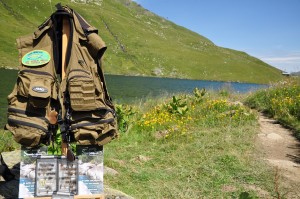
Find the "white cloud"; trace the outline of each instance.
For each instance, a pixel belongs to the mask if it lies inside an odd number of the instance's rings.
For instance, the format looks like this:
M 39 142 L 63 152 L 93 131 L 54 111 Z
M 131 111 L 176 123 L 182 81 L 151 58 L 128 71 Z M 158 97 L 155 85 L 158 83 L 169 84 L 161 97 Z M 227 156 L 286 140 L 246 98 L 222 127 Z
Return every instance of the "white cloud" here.
M 296 57 L 298 56 L 291 56 L 289 57 L 262 57 L 261 59 L 265 61 L 276 63 L 300 63 L 300 56 Z
M 267 56 L 258 56 L 261 60 L 275 67 L 287 72 L 296 72 L 300 71 L 300 52 L 294 52 L 292 53 L 282 53 L 281 55 L 275 54 L 277 55 Z

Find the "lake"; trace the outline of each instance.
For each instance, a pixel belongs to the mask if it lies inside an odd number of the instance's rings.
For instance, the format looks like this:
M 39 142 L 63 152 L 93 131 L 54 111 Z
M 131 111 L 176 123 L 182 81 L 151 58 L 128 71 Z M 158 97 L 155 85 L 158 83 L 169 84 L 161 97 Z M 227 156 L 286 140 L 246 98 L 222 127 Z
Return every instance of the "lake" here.
M 158 96 L 167 93 L 171 94 L 176 93 L 191 93 L 196 87 L 200 89 L 205 88 L 209 90 L 214 90 L 229 89 L 235 92 L 244 93 L 267 87 L 267 85 L 246 83 L 230 82 L 212 81 L 194 80 L 167 78 L 146 77 L 130 76 L 107 75 L 106 78 L 108 90 L 113 99 L 117 100 L 117 101 L 121 100 L 130 101 L 137 99 L 143 98 L 149 96 Z
M 112 75 L 107 75 L 105 76 L 109 93 L 113 100 L 120 103 L 129 103 L 137 99 L 149 97 L 153 97 L 161 95 L 167 93 L 171 94 L 180 93 L 191 93 L 195 87 L 200 89 L 203 88 L 215 90 L 225 89 L 229 89 L 235 92 L 244 93 L 256 90 L 260 88 L 268 87 L 267 85 L 232 82 L 211 81 L 193 80 L 167 78 L 145 77 L 132 76 Z M 16 81 L 17 75 L 17 70 L 10 70 L 0 69 L 0 78 L 1 76 L 0 87 L 1 90 L 0 95 L 0 122 L 1 128 L 6 121 L 7 95 L 11 92 Z

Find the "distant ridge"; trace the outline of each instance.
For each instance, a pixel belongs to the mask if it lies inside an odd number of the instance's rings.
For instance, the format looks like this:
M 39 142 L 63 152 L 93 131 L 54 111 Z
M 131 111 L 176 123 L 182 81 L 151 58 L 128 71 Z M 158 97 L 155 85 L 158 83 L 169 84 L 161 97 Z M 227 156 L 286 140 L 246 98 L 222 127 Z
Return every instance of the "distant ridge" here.
M 202 36 L 183 27 L 177 25 L 150 12 L 131 0 L 63 0 L 59 1 L 55 0 L 44 1 L 34 0 L 0 0 L 0 66 L 18 67 L 18 55 L 15 43 L 15 39 L 22 35 L 31 34 L 55 9 L 54 5 L 57 3 L 67 4 L 84 16 L 90 23 L 99 29 L 99 33 L 106 43 L 108 47 L 104 60 L 106 73 L 115 74 L 168 77 L 208 80 L 232 81 L 258 83 L 267 83 L 280 80 L 282 78 L 281 71 L 267 64 L 262 61 L 243 52 L 216 46 L 213 42 Z

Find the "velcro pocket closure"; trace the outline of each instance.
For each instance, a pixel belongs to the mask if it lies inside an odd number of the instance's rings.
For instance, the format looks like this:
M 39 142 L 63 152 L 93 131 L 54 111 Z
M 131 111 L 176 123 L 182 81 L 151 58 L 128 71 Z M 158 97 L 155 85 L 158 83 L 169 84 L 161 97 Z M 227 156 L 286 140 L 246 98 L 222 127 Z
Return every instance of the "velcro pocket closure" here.
M 93 78 L 89 75 L 80 71 L 75 71 L 77 72 L 73 72 L 72 76 L 69 79 L 68 84 L 68 88 L 70 96 L 70 100 L 72 109 L 76 111 L 85 111 L 94 110 L 98 107 L 96 105 L 95 90 L 95 86 Z

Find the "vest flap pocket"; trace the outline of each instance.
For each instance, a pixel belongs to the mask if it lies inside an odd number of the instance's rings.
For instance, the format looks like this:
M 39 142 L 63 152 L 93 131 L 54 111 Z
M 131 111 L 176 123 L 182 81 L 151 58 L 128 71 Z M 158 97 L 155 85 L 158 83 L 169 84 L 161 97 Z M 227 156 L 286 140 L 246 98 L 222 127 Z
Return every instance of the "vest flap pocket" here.
M 35 97 L 46 98 L 47 98 L 51 95 L 52 89 L 52 85 L 54 84 L 54 80 L 52 76 L 48 73 L 43 71 L 27 70 L 23 70 L 19 72 L 19 73 L 17 81 L 17 94 L 24 97 L 28 97 L 28 95 Z
M 50 99 L 51 93 L 51 81 L 48 79 L 36 78 L 31 81 L 29 91 L 29 100 L 32 105 L 39 108 L 46 107 Z
M 97 58 L 101 58 L 104 53 L 106 49 L 106 46 L 104 42 L 99 35 L 95 33 L 92 33 L 87 36 L 88 40 L 88 44 L 90 45 L 90 52 L 91 54 L 95 59 L 98 55 L 99 57 Z M 101 49 L 101 53 L 99 53 L 100 51 Z
M 73 112 L 71 120 L 71 130 L 74 134 L 74 137 L 77 143 L 83 145 L 95 145 L 93 144 L 103 145 L 116 137 L 118 133 L 117 130 L 116 121 L 112 110 L 106 109 L 101 109 L 96 111 L 78 112 Z
M 21 125 L 13 126 L 6 125 L 7 129 L 11 131 L 14 137 L 14 140 L 18 143 L 24 146 L 33 147 L 39 145 L 44 136 L 43 134 L 45 134 L 42 130 L 33 128 L 29 126 L 25 125 Z

